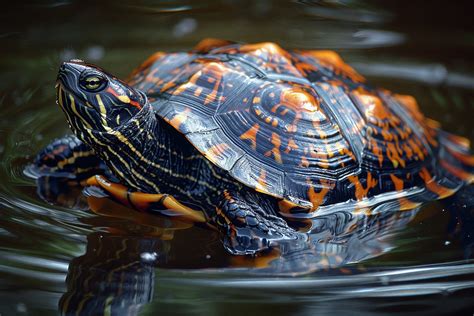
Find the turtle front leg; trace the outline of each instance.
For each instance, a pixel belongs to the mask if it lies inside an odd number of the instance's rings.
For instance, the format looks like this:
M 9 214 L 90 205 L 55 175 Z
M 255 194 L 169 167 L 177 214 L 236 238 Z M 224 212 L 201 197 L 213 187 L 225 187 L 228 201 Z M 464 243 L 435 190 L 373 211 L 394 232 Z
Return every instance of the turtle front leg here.
M 89 146 L 85 144 L 73 135 L 68 135 L 55 140 L 41 150 L 36 156 L 34 162 L 25 168 L 25 173 L 36 180 L 37 186 L 37 192 L 40 198 L 47 202 L 68 207 L 73 207 L 82 209 L 88 206 L 87 204 L 79 193 L 87 178 L 95 174 L 105 174 L 110 173 L 105 165 Z
M 35 158 L 34 162 L 29 168 L 30 174 L 36 178 L 45 177 L 61 178 L 68 179 L 76 184 L 95 174 L 104 174 L 109 171 L 105 165 L 89 146 L 85 144 L 74 135 L 67 135 L 53 141 L 39 152 Z
M 279 241 L 304 238 L 304 235 L 289 227 L 285 220 L 275 214 L 275 206 L 267 199 L 255 193 L 246 191 L 242 192 L 225 191 L 221 199 L 216 208 L 216 213 L 211 217 L 219 229 L 224 235 L 223 242 L 226 249 L 233 254 L 242 255 L 252 255 L 276 245 Z

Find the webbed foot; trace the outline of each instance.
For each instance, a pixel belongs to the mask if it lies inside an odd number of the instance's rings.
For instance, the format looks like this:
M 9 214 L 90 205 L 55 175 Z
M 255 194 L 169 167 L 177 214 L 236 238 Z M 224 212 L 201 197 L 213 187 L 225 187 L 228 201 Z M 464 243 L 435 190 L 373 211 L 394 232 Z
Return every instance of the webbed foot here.
M 285 220 L 273 213 L 273 207 L 271 203 L 250 193 L 241 193 L 225 191 L 222 199 L 216 208 L 216 212 L 213 218 L 220 231 L 224 234 L 224 238 L 223 242 L 226 249 L 233 254 L 242 255 L 256 254 L 256 253 L 270 248 L 274 245 L 278 244 L 278 241 L 293 239 L 304 238 L 304 235 L 289 227 Z

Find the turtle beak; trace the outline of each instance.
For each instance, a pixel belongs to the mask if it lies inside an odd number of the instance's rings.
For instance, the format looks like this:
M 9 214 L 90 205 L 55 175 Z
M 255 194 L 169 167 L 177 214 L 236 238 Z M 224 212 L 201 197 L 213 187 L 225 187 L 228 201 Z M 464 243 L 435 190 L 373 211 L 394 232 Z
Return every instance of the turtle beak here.
M 65 108 L 64 102 L 67 102 L 67 97 L 71 95 L 73 96 L 77 96 L 80 89 L 78 84 L 81 73 L 89 66 L 83 61 L 78 59 L 74 59 L 67 62 L 64 62 L 60 65 L 56 82 L 57 102 L 64 110 Z
M 65 110 L 65 103 L 64 105 L 66 95 L 69 91 L 73 90 L 76 85 L 77 79 L 80 73 L 76 66 L 70 62 L 63 62 L 59 68 L 58 74 L 56 82 L 57 103 Z
M 88 118 L 93 117 L 95 110 L 85 106 L 86 102 L 85 96 L 80 92 L 79 81 L 80 76 L 84 70 L 88 68 L 88 65 L 81 60 L 70 60 L 72 61 L 62 63 L 59 68 L 56 84 L 56 101 L 66 115 L 67 121 L 73 130 L 80 130 L 84 128 L 90 128 L 101 125 L 95 122 Z

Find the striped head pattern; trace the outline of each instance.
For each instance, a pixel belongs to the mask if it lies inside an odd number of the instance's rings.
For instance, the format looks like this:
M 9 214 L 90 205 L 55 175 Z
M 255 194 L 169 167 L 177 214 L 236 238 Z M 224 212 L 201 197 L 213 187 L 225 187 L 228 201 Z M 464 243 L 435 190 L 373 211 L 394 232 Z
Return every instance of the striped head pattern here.
M 65 113 L 67 121 L 75 135 L 92 149 L 118 178 L 120 182 L 143 192 L 157 192 L 156 185 L 145 178 L 149 167 L 155 159 L 158 149 L 156 135 L 156 130 L 159 126 L 154 112 L 144 93 L 131 87 L 127 84 L 97 67 L 78 60 L 72 60 L 61 65 L 56 86 L 57 92 L 57 102 Z
M 97 132 L 108 132 L 122 126 L 141 110 L 146 103 L 146 96 L 141 92 L 129 86 L 125 83 L 96 66 L 84 62 L 80 60 L 73 60 L 63 63 L 60 67 L 56 86 L 57 92 L 57 102 L 65 113 L 69 124 L 74 132 L 78 134 L 87 130 Z

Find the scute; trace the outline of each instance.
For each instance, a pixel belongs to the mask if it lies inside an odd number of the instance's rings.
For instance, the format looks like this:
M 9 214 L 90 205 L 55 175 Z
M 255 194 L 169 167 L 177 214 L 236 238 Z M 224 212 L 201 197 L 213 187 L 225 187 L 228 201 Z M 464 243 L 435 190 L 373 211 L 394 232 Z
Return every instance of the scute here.
M 370 87 L 365 83 L 365 79 L 343 61 L 336 53 L 328 51 L 287 51 L 272 43 L 265 43 L 244 45 L 212 39 L 201 42 L 192 53 L 158 54 L 145 62 L 132 77 L 131 82 L 148 95 L 158 114 L 184 135 L 204 155 L 216 165 L 226 170 L 237 180 L 261 192 L 278 197 L 301 210 L 315 211 L 322 206 L 350 200 L 359 201 L 385 192 L 405 190 L 416 186 L 423 187 L 443 195 L 443 188 L 451 190 L 461 181 L 473 180 L 471 170 L 466 171 L 466 161 L 470 162 L 468 149 L 446 135 L 442 136 L 433 122 L 424 118 L 413 98 Z M 450 172 L 437 169 L 437 154 L 454 163 Z M 455 174 L 459 181 L 448 180 Z M 441 151 L 440 142 L 444 144 Z
M 221 129 L 216 129 L 209 132 L 201 133 L 192 133 L 185 135 L 201 152 L 206 157 L 215 164 L 228 171 L 232 169 L 238 160 L 244 156 L 244 151 L 233 143 L 223 132 Z
M 258 191 L 278 196 L 283 196 L 284 192 L 284 173 L 282 170 L 275 168 L 270 165 L 263 165 L 257 160 L 251 156 L 246 155 L 239 159 L 230 172 L 230 174 L 240 181 L 253 187 Z

